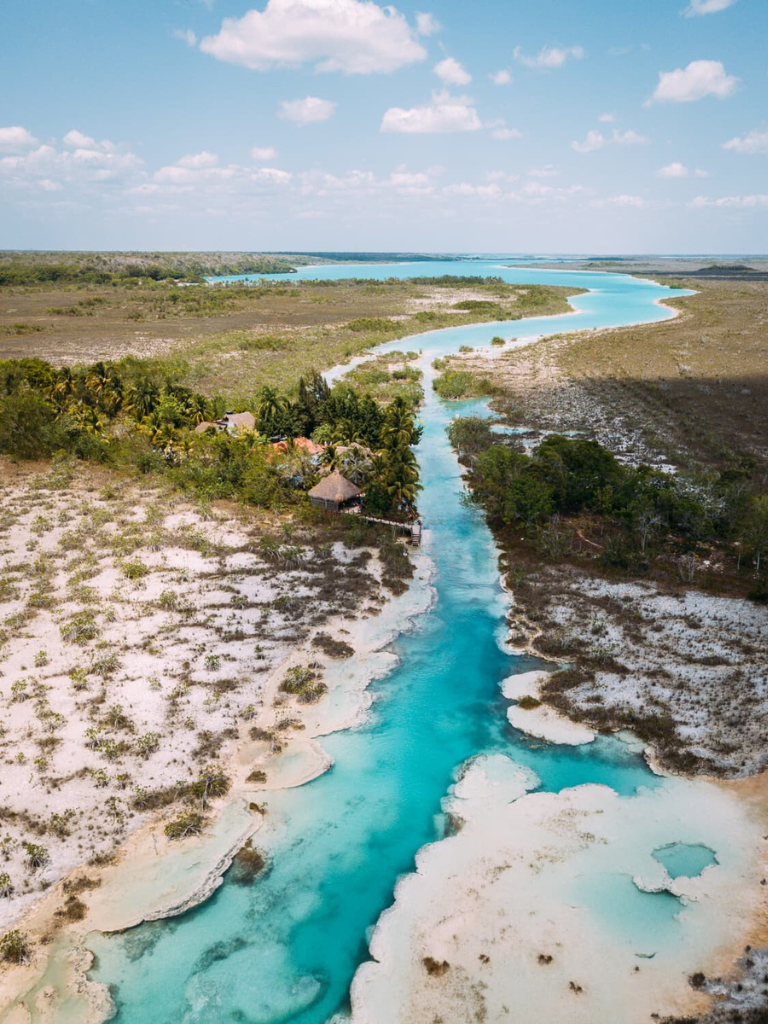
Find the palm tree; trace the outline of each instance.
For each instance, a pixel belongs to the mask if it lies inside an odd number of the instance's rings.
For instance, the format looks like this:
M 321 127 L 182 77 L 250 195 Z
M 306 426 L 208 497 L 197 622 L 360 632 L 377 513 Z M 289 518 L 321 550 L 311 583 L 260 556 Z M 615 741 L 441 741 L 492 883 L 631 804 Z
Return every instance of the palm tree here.
M 359 486 L 370 476 L 372 468 L 371 456 L 367 449 L 359 447 L 351 447 L 348 451 L 344 452 L 340 459 L 341 470 L 345 476 L 355 484 Z
M 142 419 L 149 415 L 158 403 L 160 398 L 159 390 L 153 381 L 146 377 L 137 379 L 129 390 L 126 408 L 138 419 Z
M 320 461 L 322 465 L 326 467 L 331 471 L 338 469 L 341 461 L 341 457 L 337 452 L 335 445 L 328 445 L 320 456 Z
M 276 421 L 286 409 L 286 399 L 274 388 L 266 385 L 261 388 L 257 410 L 260 428 L 266 433 L 271 433 Z

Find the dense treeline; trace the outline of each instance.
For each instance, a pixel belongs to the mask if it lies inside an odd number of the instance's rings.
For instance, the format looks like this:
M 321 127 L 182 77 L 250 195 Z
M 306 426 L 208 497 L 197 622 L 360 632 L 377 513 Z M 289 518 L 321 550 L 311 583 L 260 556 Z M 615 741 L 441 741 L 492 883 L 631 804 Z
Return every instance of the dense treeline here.
M 248 403 L 255 419 L 255 430 L 223 431 L 214 424 L 199 433 L 193 428 L 221 417 L 227 409 L 224 397 L 209 398 L 177 383 L 163 362 L 127 358 L 117 363 L 100 362 L 84 367 L 57 369 L 41 359 L 0 360 L 0 453 L 27 460 L 63 454 L 119 466 L 133 466 L 143 472 L 162 472 L 206 499 L 233 497 L 273 509 L 303 501 L 303 492 L 317 482 L 324 469 L 338 469 L 367 491 L 368 504 L 378 513 L 414 515 L 419 487 L 418 465 L 412 450 L 422 434 L 410 405 L 399 396 L 385 410 L 372 399 L 341 383 L 331 389 L 318 373 L 301 380 L 294 399 L 265 386 Z M 319 458 L 292 441 L 308 436 L 324 448 Z
M 472 496 L 497 522 L 530 532 L 546 554 L 564 555 L 570 551 L 574 533 L 567 524 L 576 517 L 591 517 L 601 523 L 600 559 L 607 568 L 625 569 L 649 564 L 654 557 L 673 546 L 677 552 L 694 558 L 698 545 L 738 544 L 759 571 L 768 545 L 768 497 L 753 483 L 750 460 L 719 474 L 674 475 L 646 466 L 630 467 L 619 462 L 611 452 L 596 441 L 554 435 L 544 439 L 529 456 L 491 430 L 488 421 L 478 416 L 455 419 L 448 428 L 450 439 L 470 468 Z M 691 576 L 696 566 L 691 560 Z
M 70 261 L 54 262 L 18 259 L 7 259 L 0 261 L 0 286 L 65 285 L 129 285 L 144 282 L 176 281 L 186 283 L 204 283 L 207 276 L 220 276 L 238 274 L 290 273 L 294 270 L 283 261 L 267 258 L 221 262 L 162 259 L 156 262 L 145 260 L 111 262 L 103 261 Z

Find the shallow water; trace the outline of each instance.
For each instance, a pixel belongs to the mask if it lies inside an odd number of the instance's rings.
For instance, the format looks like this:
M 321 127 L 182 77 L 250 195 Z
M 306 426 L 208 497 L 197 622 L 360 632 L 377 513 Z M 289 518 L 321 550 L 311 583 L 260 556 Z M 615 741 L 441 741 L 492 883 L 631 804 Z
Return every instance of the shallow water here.
M 717 863 L 717 857 L 713 850 L 702 844 L 673 843 L 653 851 L 653 857 L 666 868 L 667 872 L 672 879 L 683 878 L 694 878 L 698 876 L 708 867 Z
M 92 936 L 90 944 L 99 957 L 92 978 L 112 986 L 120 1021 L 132 1024 L 215 1024 L 225 1022 L 320 1024 L 345 1007 L 354 970 L 367 956 L 367 936 L 383 910 L 390 904 L 397 877 L 413 868 L 416 850 L 442 834 L 441 802 L 463 761 L 482 752 L 502 751 L 534 772 L 542 789 L 554 791 L 588 782 L 604 783 L 628 798 L 640 787 L 663 785 L 619 738 L 599 738 L 587 747 L 559 747 L 527 739 L 508 726 L 499 684 L 510 674 L 537 667 L 536 661 L 504 652 L 504 604 L 492 538 L 479 513 L 463 505 L 460 470 L 445 436 L 445 426 L 457 412 L 482 411 L 482 402 L 446 405 L 436 398 L 427 381 L 427 400 L 422 413 L 425 430 L 419 452 L 424 488 L 421 506 L 427 528 L 426 550 L 435 563 L 437 600 L 431 611 L 393 645 L 400 666 L 371 687 L 374 703 L 363 726 L 325 737 L 322 742 L 335 761 L 332 771 L 299 789 L 269 794 L 268 830 L 258 834 L 257 843 L 269 855 L 270 871 L 248 887 L 226 882 L 206 904 L 176 919 L 146 925 L 116 937 Z M 310 268 L 296 277 L 367 277 L 497 273 L 511 281 L 587 286 L 596 290 L 573 300 L 579 314 L 510 323 L 453 328 L 382 347 L 423 349 L 425 370 L 435 356 L 455 351 L 463 344 L 487 344 L 495 333 L 516 337 L 653 320 L 669 315 L 654 302 L 671 290 L 624 276 L 499 269 L 497 261 L 465 263 Z M 639 891 L 624 877 L 615 875 L 607 902 L 604 890 L 582 894 L 596 906 L 624 907 L 643 935 L 675 928 L 671 904 Z

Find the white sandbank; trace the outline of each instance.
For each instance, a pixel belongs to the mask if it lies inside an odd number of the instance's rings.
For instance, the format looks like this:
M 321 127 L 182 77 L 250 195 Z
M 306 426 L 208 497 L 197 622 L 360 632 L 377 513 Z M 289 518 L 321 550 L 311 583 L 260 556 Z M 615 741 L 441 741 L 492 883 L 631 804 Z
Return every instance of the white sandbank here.
M 587 785 L 560 792 L 523 795 L 536 783 L 529 773 L 500 754 L 473 760 L 445 806 L 466 823 L 456 835 L 420 850 L 416 871 L 399 881 L 394 905 L 381 916 L 370 945 L 376 961 L 362 964 L 352 985 L 353 1024 L 430 1024 L 434 1021 L 565 1021 L 575 1024 L 615 1021 L 624 1024 L 646 1024 L 651 1014 L 691 1013 L 706 1008 L 707 999 L 688 985 L 687 976 L 694 971 L 728 972 L 734 954 L 766 914 L 766 887 L 760 885 L 765 859 L 764 822 L 730 791 L 711 782 L 669 779 L 628 799 L 603 786 Z M 704 843 L 715 851 L 720 862 L 695 879 L 675 881 L 682 899 L 640 891 L 633 878 L 662 882 L 665 871 L 650 854 L 668 842 Z
M 554 709 L 544 705 L 533 708 L 524 708 L 514 703 L 507 709 L 507 719 L 513 727 L 529 735 L 554 743 L 568 745 L 580 745 L 592 742 L 597 734 L 587 726 L 571 720 Z M 526 696 L 539 700 L 541 686 L 549 674 L 538 670 L 509 677 L 502 684 L 502 692 L 507 699 L 519 701 Z

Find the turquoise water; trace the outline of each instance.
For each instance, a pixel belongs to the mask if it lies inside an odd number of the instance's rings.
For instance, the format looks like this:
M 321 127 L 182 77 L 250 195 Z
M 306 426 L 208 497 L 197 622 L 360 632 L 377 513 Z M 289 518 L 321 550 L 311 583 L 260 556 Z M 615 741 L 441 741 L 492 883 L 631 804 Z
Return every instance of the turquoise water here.
M 587 782 L 604 783 L 626 796 L 661 783 L 619 739 L 599 738 L 587 747 L 560 747 L 529 740 L 509 727 L 499 685 L 507 675 L 537 667 L 530 658 L 509 656 L 502 648 L 504 606 L 492 538 L 480 515 L 461 503 L 461 473 L 445 436 L 445 426 L 457 412 L 482 411 L 482 402 L 445 405 L 428 389 L 422 416 L 425 429 L 419 452 L 424 486 L 421 507 L 431 535 L 428 550 L 436 566 L 436 606 L 392 646 L 401 663 L 389 676 L 373 684 L 374 704 L 364 726 L 325 737 L 322 743 L 336 761 L 332 770 L 304 787 L 269 795 L 269 831 L 258 835 L 258 843 L 269 855 L 270 870 L 248 887 L 228 880 L 207 903 L 179 918 L 143 926 L 116 937 L 92 936 L 90 944 L 98 958 L 93 978 L 111 986 L 123 1024 L 219 1024 L 224 1022 L 321 1024 L 345 1006 L 354 970 L 367 955 L 367 939 L 381 912 L 390 904 L 397 877 L 413 868 L 416 850 L 442 833 L 441 802 L 463 761 L 481 752 L 501 751 L 534 771 L 543 789 L 553 791 Z M 622 276 L 527 271 L 527 280 L 587 284 L 597 291 L 578 297 L 579 315 L 510 324 L 518 335 L 654 320 L 666 313 L 652 302 L 670 290 Z M 467 344 L 486 343 L 501 325 L 485 325 L 434 332 L 408 342 L 433 357 Z M 667 921 L 666 906 L 641 893 L 656 931 Z M 387 277 L 392 266 L 354 267 L 355 276 Z M 615 898 L 632 900 L 631 913 L 640 913 L 635 887 L 617 889 Z M 326 267 L 313 270 L 313 276 L 348 276 L 349 268 Z M 418 264 L 418 274 L 448 272 L 442 264 Z M 452 273 L 467 273 L 467 264 L 452 263 Z M 507 280 L 524 280 L 522 271 L 508 271 Z M 479 272 L 495 272 L 495 263 Z
M 702 844 L 673 843 L 654 850 L 652 856 L 665 867 L 670 877 L 675 880 L 680 877 L 689 878 L 697 877 L 708 867 L 717 863 L 717 858 L 713 850 Z

